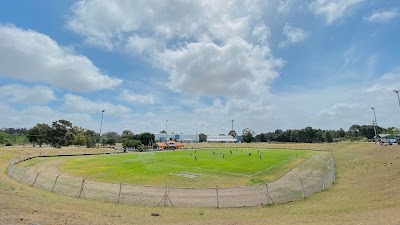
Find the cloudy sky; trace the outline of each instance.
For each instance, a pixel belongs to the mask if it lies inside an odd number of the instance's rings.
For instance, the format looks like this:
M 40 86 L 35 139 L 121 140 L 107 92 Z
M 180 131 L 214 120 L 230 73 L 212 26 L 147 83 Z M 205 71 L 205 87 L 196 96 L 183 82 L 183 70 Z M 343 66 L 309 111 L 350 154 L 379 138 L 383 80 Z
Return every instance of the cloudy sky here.
M 234 119 L 234 129 L 239 133 L 246 127 L 258 133 L 273 131 L 277 129 L 300 129 L 308 126 L 324 129 L 347 129 L 353 124 L 372 124 L 374 117 L 371 107 L 375 107 L 378 125 L 385 127 L 400 126 L 400 110 L 394 89 L 400 89 L 400 4 L 398 0 L 273 0 L 251 1 L 237 0 L 215 1 L 204 0 L 190 1 L 181 0 L 159 1 L 101 0 L 65 1 L 38 0 L 32 1 L 15 0 L 0 2 L 0 127 L 31 127 L 37 123 L 48 123 L 60 119 L 68 119 L 75 125 L 95 130 L 99 129 L 102 109 L 104 109 L 103 131 L 122 132 L 125 128 L 137 133 L 148 131 L 156 133 L 164 129 L 168 119 L 168 132 L 195 134 L 196 121 L 199 133 L 213 134 L 228 133 Z

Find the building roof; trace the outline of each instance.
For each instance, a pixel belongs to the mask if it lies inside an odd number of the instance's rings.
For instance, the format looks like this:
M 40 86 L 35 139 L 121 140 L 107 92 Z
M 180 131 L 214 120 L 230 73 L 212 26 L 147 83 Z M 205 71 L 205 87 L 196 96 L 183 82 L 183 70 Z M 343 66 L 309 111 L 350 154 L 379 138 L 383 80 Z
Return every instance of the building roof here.
M 159 147 L 164 147 L 164 148 L 168 147 L 166 143 L 164 142 L 156 142 L 156 145 Z

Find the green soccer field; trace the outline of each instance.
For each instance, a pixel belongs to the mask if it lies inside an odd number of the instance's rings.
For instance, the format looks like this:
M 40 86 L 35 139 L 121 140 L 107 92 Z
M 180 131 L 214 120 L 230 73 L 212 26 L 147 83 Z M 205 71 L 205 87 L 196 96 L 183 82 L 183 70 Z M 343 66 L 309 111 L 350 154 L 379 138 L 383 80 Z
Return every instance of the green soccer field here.
M 251 185 L 262 183 L 275 179 L 313 154 L 312 151 L 303 150 L 259 149 L 221 148 L 215 149 L 180 150 L 138 153 L 131 153 L 116 155 L 111 155 L 76 157 L 71 157 L 59 166 L 60 169 L 73 175 L 106 182 L 123 182 L 127 184 L 155 185 L 160 186 L 167 183 L 172 186 L 187 187 L 211 187 L 217 185 L 224 187 L 232 186 Z

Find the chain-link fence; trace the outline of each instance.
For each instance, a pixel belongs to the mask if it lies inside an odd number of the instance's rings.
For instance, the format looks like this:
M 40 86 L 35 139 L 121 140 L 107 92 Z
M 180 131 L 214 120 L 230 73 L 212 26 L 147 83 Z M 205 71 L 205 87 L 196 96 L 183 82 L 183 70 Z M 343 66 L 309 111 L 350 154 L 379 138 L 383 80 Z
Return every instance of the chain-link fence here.
M 239 187 L 221 188 L 217 186 L 210 188 L 184 188 L 174 187 L 167 185 L 161 187 L 115 183 L 108 183 L 72 176 L 66 173 L 61 173 L 57 170 L 57 166 L 60 160 L 49 160 L 45 163 L 29 163 L 29 161 L 22 166 L 21 162 L 36 158 L 54 157 L 50 155 L 27 155 L 12 159 L 7 168 L 7 174 L 12 178 L 19 182 L 24 183 L 33 187 L 69 196 L 74 196 L 80 198 L 98 199 L 104 201 L 129 203 L 154 206 L 158 205 L 184 207 L 190 206 L 201 207 L 215 207 L 219 208 L 230 207 L 239 207 L 265 205 L 295 201 L 305 198 L 316 192 L 322 191 L 332 186 L 335 180 L 335 171 L 333 154 L 325 151 L 319 151 L 277 179 L 261 185 Z

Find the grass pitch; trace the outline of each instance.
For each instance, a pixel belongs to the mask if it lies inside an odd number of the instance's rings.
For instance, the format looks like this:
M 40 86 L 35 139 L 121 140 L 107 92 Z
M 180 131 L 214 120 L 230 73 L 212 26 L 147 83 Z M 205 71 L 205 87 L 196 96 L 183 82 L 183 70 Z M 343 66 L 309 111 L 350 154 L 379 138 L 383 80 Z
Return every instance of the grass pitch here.
M 133 153 L 108 156 L 72 157 L 60 165 L 60 169 L 73 175 L 108 182 L 122 182 L 130 184 L 152 185 L 159 186 L 163 185 L 167 183 L 172 186 L 187 187 L 211 187 L 217 185 L 222 187 L 260 184 L 275 179 L 314 153 L 311 151 L 304 150 L 258 149 L 224 148 L 214 149 L 182 150 L 139 153 Z M 188 178 L 187 174 L 194 175 L 195 178 Z

